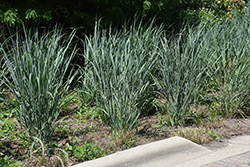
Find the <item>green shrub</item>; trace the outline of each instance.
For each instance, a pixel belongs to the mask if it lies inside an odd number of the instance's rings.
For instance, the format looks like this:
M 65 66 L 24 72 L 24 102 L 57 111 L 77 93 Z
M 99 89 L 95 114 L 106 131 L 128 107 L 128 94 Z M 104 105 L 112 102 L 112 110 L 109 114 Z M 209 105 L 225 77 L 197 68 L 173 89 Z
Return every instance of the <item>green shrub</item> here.
M 43 1 L 33 0 L 11 1 L 3 0 L 0 6 L 0 22 L 5 23 L 12 26 L 17 25 L 24 23 L 31 23 L 36 22 L 41 24 L 48 23 L 52 23 L 58 22 L 66 24 L 68 26 L 86 26 L 91 29 L 94 26 L 96 17 L 103 18 L 103 25 L 107 25 L 111 24 L 116 25 L 121 25 L 127 20 L 134 16 L 135 12 L 140 16 L 145 16 L 149 15 L 151 17 L 155 15 L 160 11 L 167 9 L 169 10 L 178 4 L 179 4 L 179 1 L 171 0 L 144 0 L 140 1 L 136 0 L 105 0 L 101 1 L 97 0 L 84 0 L 86 1 L 79 0 L 71 1 L 67 0 L 61 1 Z
M 201 22 L 207 21 L 209 23 L 213 24 L 217 22 L 220 22 L 228 18 L 232 18 L 239 14 L 243 14 L 244 13 L 246 8 L 245 3 L 243 0 L 211 0 L 193 0 L 191 1 L 183 1 L 180 8 L 181 9 L 178 16 L 178 23 L 182 25 L 183 21 L 188 24 L 197 26 Z
M 241 14 L 245 11 L 246 7 L 244 4 L 245 4 L 245 1 L 243 0 L 213 0 L 215 13 L 219 15 L 225 16 L 231 18 L 236 15 L 235 14 L 235 13 L 237 14 Z
M 212 11 L 208 8 L 202 7 L 203 8 L 193 9 L 189 8 L 181 12 L 180 16 L 184 21 L 184 22 L 189 24 L 192 25 L 196 26 L 198 25 L 202 22 L 206 22 L 210 24 L 215 24 L 213 23 L 218 22 L 224 19 L 220 18 L 217 18 L 219 17 L 215 15 L 214 11 Z

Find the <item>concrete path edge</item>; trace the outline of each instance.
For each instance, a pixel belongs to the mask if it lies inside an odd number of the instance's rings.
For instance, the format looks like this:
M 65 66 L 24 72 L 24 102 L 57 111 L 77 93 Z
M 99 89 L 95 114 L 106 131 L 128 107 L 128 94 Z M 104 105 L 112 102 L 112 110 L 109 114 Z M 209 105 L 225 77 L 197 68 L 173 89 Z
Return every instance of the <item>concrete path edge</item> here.
M 167 139 L 143 145 L 133 148 L 115 153 L 104 157 L 89 161 L 72 166 L 75 167 L 134 167 L 132 166 L 141 167 L 160 167 L 168 165 L 168 166 L 172 166 L 180 164 L 191 159 L 194 159 L 201 156 L 206 155 L 213 151 L 207 149 L 188 140 L 180 137 L 173 137 Z

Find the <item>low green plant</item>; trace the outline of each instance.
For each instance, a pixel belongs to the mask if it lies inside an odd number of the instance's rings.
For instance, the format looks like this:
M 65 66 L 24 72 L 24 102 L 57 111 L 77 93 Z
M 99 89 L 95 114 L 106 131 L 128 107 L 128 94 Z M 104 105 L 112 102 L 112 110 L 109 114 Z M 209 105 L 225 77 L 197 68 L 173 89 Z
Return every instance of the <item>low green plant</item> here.
M 23 164 L 22 163 L 21 161 L 13 161 L 8 158 L 8 156 L 3 156 L 5 157 L 0 157 L 0 166 L 3 167 L 19 167 Z
M 77 111 L 74 113 L 74 117 L 78 119 L 85 118 L 89 119 L 90 118 L 93 120 L 98 118 L 99 117 L 98 112 L 96 108 L 97 107 L 93 107 L 89 108 L 84 105 L 80 105 L 82 106 L 79 106 L 79 111 Z
M 225 131 L 224 130 L 224 135 L 227 136 L 229 134 Z
M 211 132 L 209 134 L 210 137 L 214 140 L 218 139 L 217 138 L 217 136 L 214 130 L 211 130 Z
M 7 106 L 9 107 L 4 106 L 6 105 L 0 104 L 0 120 L 3 120 L 0 123 L 1 124 L 0 135 L 0 140 L 4 140 L 4 139 L 8 138 L 12 139 L 15 138 L 16 130 L 17 130 L 16 119 L 15 119 L 13 114 L 12 113 L 8 111 L 8 107 L 13 108 L 12 109 L 12 110 L 16 110 L 16 102 L 14 99 L 7 104 L 9 105 Z
M 61 136 L 62 137 L 68 137 L 68 136 L 71 131 L 68 127 L 69 126 L 65 125 L 63 126 L 58 126 L 56 130 L 55 129 L 55 134 L 57 134 Z
M 208 142 L 212 139 L 209 138 L 211 137 L 209 133 L 208 134 L 209 130 L 207 128 L 203 128 L 201 129 L 192 127 L 190 128 L 180 129 L 176 132 L 173 133 L 174 136 L 179 136 L 185 138 L 194 142 L 198 144 L 203 144 Z
M 33 30 L 27 30 L 23 26 L 23 35 L 18 31 L 6 41 L 0 45 L 0 52 L 3 56 L 12 80 L 12 82 L 7 78 L 5 78 L 9 88 L 14 94 L 18 107 L 16 111 L 9 108 L 17 120 L 21 128 L 23 128 L 28 131 L 31 138 L 36 137 L 46 143 L 51 144 L 53 132 L 62 121 L 58 121 L 58 117 L 60 113 L 61 108 L 65 102 L 65 98 L 69 91 L 69 87 L 75 75 L 71 71 L 67 78 L 66 73 L 72 59 L 76 53 L 76 47 L 71 48 L 70 46 L 75 34 L 75 30 L 67 36 L 62 33 L 62 29 L 56 27 L 53 31 L 41 35 L 36 28 L 33 32 Z M 63 80 L 66 76 L 66 81 Z
M 0 139 L 4 139 L 9 137 L 13 138 L 16 130 L 17 125 L 15 123 L 15 119 L 12 118 L 14 117 L 5 117 L 1 126 L 0 133 Z M 5 115 L 7 114 L 3 114 L 3 116 Z
M 112 139 L 114 142 L 115 147 L 117 147 L 114 149 L 118 149 L 118 148 L 123 150 L 131 148 L 131 146 L 133 146 L 135 142 L 135 135 L 134 131 L 125 131 L 127 132 L 122 131 L 118 132 L 113 130 L 112 133 Z
M 97 145 L 99 143 L 88 143 L 86 140 L 81 146 L 80 143 L 76 142 L 72 145 L 71 145 L 68 143 L 66 143 L 66 149 L 70 154 L 71 155 L 78 160 L 82 160 L 86 161 L 98 158 L 106 155 L 103 148 Z
M 122 146 L 121 144 L 121 147 L 123 150 L 131 148 L 132 145 L 134 144 L 135 140 L 129 139 L 130 140 L 126 140 Z
M 70 112 L 72 112 L 70 107 L 73 105 L 76 105 L 76 110 L 78 107 L 79 104 L 80 106 L 80 102 L 79 97 L 78 97 L 76 92 L 73 92 L 69 94 L 64 98 L 65 104 L 62 106 L 60 114 L 61 116 L 65 116 L 70 114 Z
M 212 129 L 210 133 L 209 131 L 209 135 L 213 140 L 222 139 L 224 137 L 221 135 L 217 136 L 215 131 L 213 130 Z

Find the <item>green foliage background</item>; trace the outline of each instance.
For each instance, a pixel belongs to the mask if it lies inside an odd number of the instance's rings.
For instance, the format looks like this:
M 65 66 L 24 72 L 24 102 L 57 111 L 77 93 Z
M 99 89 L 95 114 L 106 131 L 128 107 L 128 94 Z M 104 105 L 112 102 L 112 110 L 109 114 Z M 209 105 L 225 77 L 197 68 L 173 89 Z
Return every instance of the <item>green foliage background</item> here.
M 43 1 L 35 0 L 2 0 L 0 6 L 0 20 L 3 24 L 5 22 L 13 26 L 20 23 L 25 22 L 29 22 L 31 23 L 35 21 L 40 23 L 40 24 L 60 22 L 68 26 L 85 26 L 90 27 L 94 26 L 94 22 L 96 18 L 103 18 L 103 24 L 109 25 L 111 23 L 115 25 L 123 25 L 124 21 L 134 16 L 135 13 L 140 16 L 149 17 L 155 16 L 157 14 L 160 16 L 162 21 L 170 23 L 176 18 L 179 12 L 180 6 L 184 2 L 176 0 L 55 0 L 51 1 L 47 0 Z
M 65 25 L 67 27 L 83 27 L 86 29 L 91 29 L 94 25 L 96 19 L 102 18 L 102 25 L 106 25 L 108 26 L 111 24 L 120 27 L 124 24 L 124 22 L 132 18 L 136 13 L 137 16 L 146 17 L 146 20 L 157 15 L 158 19 L 161 24 L 163 21 L 166 26 L 172 25 L 175 29 L 179 27 L 188 20 L 191 24 L 199 22 L 201 18 L 207 15 L 214 15 L 220 18 L 220 15 L 227 15 L 228 17 L 232 17 L 233 10 L 237 9 L 238 13 L 242 13 L 245 9 L 243 0 L 168 0 L 52 0 L 46 0 L 42 1 L 36 0 L 2 0 L 0 4 L 0 22 L 9 24 L 9 25 L 14 26 L 24 22 L 30 24 L 35 22 L 40 25 L 44 25 L 60 23 Z M 214 11 L 216 13 L 210 13 Z M 192 15 L 190 19 L 190 14 Z

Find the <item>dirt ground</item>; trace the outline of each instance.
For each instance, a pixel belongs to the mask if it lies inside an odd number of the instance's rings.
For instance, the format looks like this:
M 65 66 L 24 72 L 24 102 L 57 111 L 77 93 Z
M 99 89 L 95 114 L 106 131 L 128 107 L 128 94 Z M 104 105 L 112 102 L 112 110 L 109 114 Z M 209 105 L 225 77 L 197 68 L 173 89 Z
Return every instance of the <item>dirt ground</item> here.
M 244 135 L 250 135 L 250 119 L 215 119 L 212 121 L 203 123 L 201 122 L 187 126 L 181 127 L 180 126 L 176 127 L 167 126 L 164 122 L 164 116 L 156 115 L 148 116 L 139 118 L 138 123 L 134 130 L 134 131 L 124 134 L 120 132 L 120 135 L 114 135 L 112 130 L 108 127 L 102 125 L 98 119 L 91 119 L 89 115 L 78 117 L 72 114 L 65 121 L 57 130 L 55 133 L 54 138 L 55 143 L 61 148 L 66 149 L 66 143 L 72 144 L 77 140 L 79 144 L 83 144 L 85 141 L 94 143 L 97 142 L 104 150 L 104 152 L 112 153 L 152 142 L 164 139 L 177 135 L 189 139 L 210 149 L 215 150 L 226 146 L 228 139 L 229 139 L 235 136 Z M 29 149 L 21 147 L 18 140 L 6 141 L 1 142 L 0 152 L 1 151 L 11 159 L 20 160 L 24 162 L 27 161 L 27 156 Z M 78 161 L 72 157 L 70 157 L 70 166 L 84 161 Z M 69 107 L 72 113 L 76 111 L 78 107 L 74 105 Z M 8 150 L 4 149 L 8 147 Z

